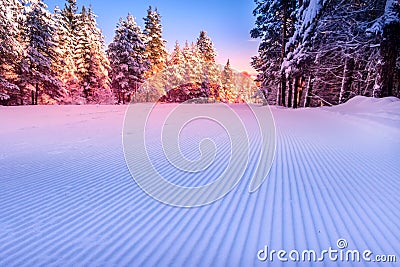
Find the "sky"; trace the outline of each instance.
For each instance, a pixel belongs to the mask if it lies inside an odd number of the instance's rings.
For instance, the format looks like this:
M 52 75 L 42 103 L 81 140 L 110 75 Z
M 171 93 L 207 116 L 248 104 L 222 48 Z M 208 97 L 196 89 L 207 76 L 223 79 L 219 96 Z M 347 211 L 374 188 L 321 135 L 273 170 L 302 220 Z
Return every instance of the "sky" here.
M 234 69 L 251 73 L 255 73 L 255 71 L 250 65 L 251 57 L 256 55 L 259 43 L 258 41 L 250 38 L 249 32 L 253 28 L 255 19 L 252 14 L 255 5 L 253 0 L 141 0 L 133 0 L 129 1 L 117 0 L 77 0 L 79 6 L 84 5 L 88 6 L 91 4 L 96 15 L 98 15 L 97 21 L 104 34 L 107 44 L 110 43 L 113 37 L 115 27 L 120 17 L 126 17 L 129 11 L 135 18 L 138 24 L 143 28 L 143 17 L 146 17 L 148 6 L 157 7 L 162 17 L 161 20 L 163 27 L 163 37 L 167 42 L 167 49 L 172 52 L 176 40 L 183 46 L 186 40 L 191 42 L 196 40 L 201 30 L 205 30 L 212 40 L 217 51 L 217 63 L 224 64 L 230 59 L 231 65 Z M 52 11 L 56 5 L 63 9 L 65 0 L 43 0 Z

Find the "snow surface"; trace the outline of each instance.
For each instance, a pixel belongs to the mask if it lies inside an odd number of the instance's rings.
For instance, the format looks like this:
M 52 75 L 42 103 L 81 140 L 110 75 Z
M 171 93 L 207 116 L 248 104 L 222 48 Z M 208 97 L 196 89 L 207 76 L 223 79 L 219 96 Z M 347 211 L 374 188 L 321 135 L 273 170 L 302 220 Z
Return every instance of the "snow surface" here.
M 271 171 L 266 180 L 255 193 L 248 193 L 248 180 L 244 179 L 225 197 L 212 204 L 198 208 L 178 208 L 165 205 L 150 198 L 136 185 L 127 168 L 122 148 L 122 128 L 126 106 L 44 106 L 0 107 L 0 266 L 239 266 L 268 265 L 257 260 L 257 252 L 267 245 L 272 249 L 308 249 L 321 250 L 336 246 L 338 238 L 346 238 L 350 249 L 368 249 L 377 254 L 396 254 L 399 262 L 400 252 L 400 161 L 400 101 L 395 98 L 376 99 L 357 97 L 337 107 L 294 110 L 272 107 L 277 133 L 277 151 Z M 316 266 L 352 265 L 327 261 Z M 197 135 L 203 136 L 208 127 L 196 127 Z M 149 108 L 147 104 L 136 104 L 139 109 Z M 387 262 L 379 266 L 396 266 Z M 298 263 L 297 267 L 312 265 Z M 213 105 L 203 105 L 211 110 Z M 275 261 L 272 266 L 281 265 Z

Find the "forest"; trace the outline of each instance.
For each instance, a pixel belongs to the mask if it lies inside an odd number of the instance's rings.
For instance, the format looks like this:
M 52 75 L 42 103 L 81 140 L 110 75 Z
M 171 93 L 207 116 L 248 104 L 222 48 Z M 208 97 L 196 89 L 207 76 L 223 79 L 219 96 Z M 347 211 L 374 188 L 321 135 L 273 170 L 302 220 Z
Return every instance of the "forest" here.
M 400 2 L 396 0 L 255 0 L 256 6 L 254 13 L 256 20 L 255 26 L 251 33 L 252 38 L 259 38 L 261 42 L 258 55 L 252 58 L 252 65 L 259 72 L 258 79 L 261 84 L 261 89 L 270 104 L 275 104 L 289 107 L 331 105 L 340 104 L 357 95 L 377 97 L 394 96 L 399 97 L 400 93 L 399 83 L 400 79 L 400 18 Z
M 78 7 L 76 0 L 67 0 L 63 8 L 56 7 L 52 12 L 42 0 L 3 0 L 0 4 L 0 105 L 74 104 L 125 104 L 131 101 L 146 102 L 153 101 L 180 102 L 199 97 L 222 102 L 262 101 L 269 104 L 296 108 L 302 107 L 340 104 L 357 95 L 380 97 L 400 95 L 400 47 L 399 42 L 400 24 L 399 15 L 400 5 L 398 0 L 255 0 L 255 26 L 249 34 L 260 43 L 257 55 L 248 60 L 258 73 L 256 84 L 247 73 L 233 71 L 229 61 L 223 66 L 216 64 L 216 48 L 205 30 L 201 30 L 197 40 L 185 43 L 182 48 L 177 41 L 173 51 L 168 52 L 162 35 L 163 29 L 159 11 L 150 6 L 144 19 L 144 30 L 140 28 L 132 15 L 128 14 L 117 23 L 112 43 L 106 45 L 102 31 L 97 24 L 96 17 L 91 7 Z
M 0 104 L 7 105 L 66 104 L 103 104 L 128 103 L 132 101 L 158 101 L 161 97 L 168 102 L 181 102 L 193 95 L 191 91 L 203 91 L 204 87 L 214 87 L 216 91 L 210 96 L 213 101 L 230 102 L 237 102 L 240 94 L 242 99 L 250 99 L 256 90 L 255 86 L 249 75 L 242 75 L 232 70 L 229 60 L 223 68 L 215 63 L 216 52 L 213 43 L 205 31 L 201 30 L 196 42 L 186 42 L 182 49 L 177 41 L 174 49 L 170 54 L 166 48 L 166 41 L 162 36 L 161 16 L 156 8 L 149 7 L 144 22 L 144 30 L 140 28 L 131 13 L 117 23 L 113 40 L 107 47 L 101 30 L 98 26 L 92 8 L 83 6 L 78 10 L 77 0 L 67 0 L 63 9 L 56 7 L 52 13 L 42 0 L 23 1 L 17 0 L 5 0 L 0 3 L 0 34 L 2 41 L 0 45 Z M 171 89 L 178 86 L 185 89 L 185 98 L 165 94 Z

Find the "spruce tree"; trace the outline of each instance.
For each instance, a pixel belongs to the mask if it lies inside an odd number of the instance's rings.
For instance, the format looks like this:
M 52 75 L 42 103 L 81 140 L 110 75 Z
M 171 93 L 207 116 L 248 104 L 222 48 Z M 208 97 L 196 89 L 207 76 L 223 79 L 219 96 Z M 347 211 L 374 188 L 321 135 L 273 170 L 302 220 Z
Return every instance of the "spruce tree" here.
M 110 70 L 111 85 L 114 91 L 118 96 L 119 102 L 125 103 L 125 94 L 128 94 L 128 102 L 132 93 L 135 95 L 139 87 L 144 81 L 144 73 L 149 69 L 149 63 L 144 54 L 146 49 L 142 38 L 141 30 L 136 23 L 133 16 L 129 14 L 125 20 L 120 19 L 120 21 L 115 31 L 115 35 L 112 43 L 110 44 L 107 52 L 110 62 L 111 72 Z
M 202 68 L 202 81 L 209 84 L 218 85 L 220 84 L 220 71 L 218 66 L 215 62 L 215 58 L 217 54 L 215 50 L 214 45 L 211 39 L 204 30 L 202 30 L 197 41 L 196 45 L 198 49 L 201 61 L 203 65 Z
M 397 0 L 386 0 L 384 7 L 380 11 L 379 17 L 375 21 L 371 28 L 367 29 L 367 32 L 378 36 L 380 50 L 377 59 L 377 71 L 372 95 L 375 97 L 383 97 L 396 95 L 400 97 L 400 45 L 399 41 L 400 23 L 400 2 Z M 397 87 L 397 92 L 394 91 Z
M 236 100 L 236 95 L 234 92 L 235 87 L 234 82 L 234 74 L 230 64 L 229 58 L 222 72 L 221 79 L 222 86 L 221 87 L 219 91 L 219 97 L 221 102 L 230 103 L 235 102 Z
M 104 50 L 104 38 L 101 31 L 98 27 L 95 17 L 96 17 L 90 7 L 87 11 L 85 6 L 83 6 L 78 18 L 77 28 L 77 43 L 75 57 L 77 68 L 77 73 L 79 81 L 80 90 L 88 103 L 110 103 L 112 100 L 112 95 L 109 86 L 109 79 L 108 75 L 109 63 Z
M 190 46 L 187 40 L 185 46 L 182 51 L 183 56 L 184 60 L 184 81 L 187 83 L 201 83 L 202 60 L 200 57 L 200 54 L 196 45 L 195 46 L 193 42 Z
M 22 47 L 18 39 L 19 31 L 18 23 L 20 22 L 19 18 L 21 15 L 21 5 L 19 1 L 11 0 L 5 0 L 0 3 L 0 40 L 1 38 L 0 47 L 0 102 L 7 103 L 11 96 L 17 94 L 20 89 L 16 84 L 16 78 L 17 74 L 16 70 L 17 66 L 17 62 L 22 52 Z
M 166 84 L 166 91 L 167 91 L 182 84 L 184 78 L 185 70 L 184 66 L 185 60 L 184 56 L 181 49 L 178 41 L 176 41 L 173 52 L 172 52 L 170 60 L 168 62 L 168 66 L 166 70 L 165 69 L 166 75 L 165 74 Z
M 55 38 L 58 45 L 59 60 L 55 63 L 55 70 L 60 80 L 62 81 L 63 85 L 67 91 L 67 95 L 63 97 L 63 102 L 68 103 L 76 103 L 78 98 L 79 98 L 78 79 L 76 72 L 77 72 L 75 61 L 75 37 L 74 33 L 71 29 L 70 23 L 68 18 L 65 12 L 56 7 L 54 11 L 54 17 L 56 29 L 55 34 Z
M 251 30 L 251 38 L 260 38 L 261 42 L 259 48 L 259 55 L 253 58 L 252 65 L 259 73 L 257 80 L 261 82 L 261 89 L 266 96 L 270 99 L 276 98 L 275 103 L 284 106 L 286 105 L 286 77 L 285 73 L 281 71 L 281 65 L 287 53 L 286 44 L 289 38 L 293 34 L 294 20 L 297 0 L 255 0 L 256 7 L 253 13 L 256 18 L 255 28 Z
M 295 108 L 299 105 L 306 106 L 341 104 L 356 95 L 362 95 L 380 97 L 399 94 L 398 89 L 399 73 L 399 50 L 398 34 L 400 27 L 400 4 L 395 0 L 309 0 L 305 1 L 279 0 L 256 0 L 257 7 L 254 12 L 256 18 L 256 26 L 251 32 L 252 37 L 261 39 L 258 57 L 253 58 L 253 65 L 260 73 L 258 78 L 262 83 L 263 92 L 277 89 L 277 103 L 284 105 L 286 100 L 285 96 L 287 87 L 287 105 Z M 269 93 L 268 98 L 274 104 Z
M 77 26 L 78 20 L 79 15 L 77 13 L 78 9 L 77 5 L 76 0 L 67 0 L 67 2 L 65 5 L 64 9 L 62 10 L 62 14 L 66 24 L 65 26 L 69 31 L 71 36 L 73 36 Z
M 202 57 L 205 62 L 210 62 L 214 63 L 216 55 L 217 55 L 210 37 L 208 37 L 206 32 L 203 30 L 202 30 L 198 39 L 196 44 L 200 53 Z
M 58 98 L 62 92 L 61 82 L 57 78 L 52 66 L 58 59 L 57 46 L 55 38 L 55 27 L 51 13 L 47 10 L 47 6 L 40 0 L 32 2 L 27 8 L 26 21 L 24 27 L 24 36 L 26 44 L 25 50 L 25 54 L 21 63 L 22 71 L 20 78 L 24 86 L 30 89 L 31 93 L 31 104 L 38 104 L 39 96 L 42 103 L 51 98 Z
M 151 66 L 149 70 L 145 76 L 148 78 L 161 71 L 166 67 L 166 62 L 168 53 L 166 49 L 166 41 L 162 37 L 162 32 L 161 17 L 158 12 L 157 8 L 153 11 L 151 5 L 147 11 L 147 15 L 144 19 L 145 25 L 144 31 L 146 48 L 146 56 L 149 61 Z
M 180 45 L 178 41 L 176 41 L 173 52 L 169 61 L 168 65 L 180 65 L 184 63 L 184 57 L 180 47 Z

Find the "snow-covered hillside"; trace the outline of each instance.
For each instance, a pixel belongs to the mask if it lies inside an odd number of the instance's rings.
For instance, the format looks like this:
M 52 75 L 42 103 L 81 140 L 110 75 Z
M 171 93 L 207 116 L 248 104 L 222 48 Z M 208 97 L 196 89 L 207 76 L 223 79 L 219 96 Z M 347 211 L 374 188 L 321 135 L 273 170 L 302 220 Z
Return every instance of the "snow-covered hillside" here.
M 165 205 L 146 195 L 133 180 L 125 162 L 122 144 L 122 130 L 126 106 L 40 106 L 0 107 L 0 266 L 251 266 L 255 265 L 266 266 L 269 262 L 261 262 L 257 257 L 258 252 L 266 246 L 270 249 L 301 250 L 305 249 L 321 251 L 330 247 L 338 250 L 336 242 L 341 238 L 346 239 L 349 249 L 370 250 L 375 254 L 397 255 L 397 263 L 400 259 L 400 163 L 400 100 L 395 98 L 376 99 L 357 97 L 340 106 L 296 110 L 272 107 L 277 133 L 275 161 L 266 180 L 256 192 L 248 193 L 248 179 L 244 179 L 225 197 L 209 205 L 197 208 L 181 208 Z M 326 260 L 316 266 L 359 266 L 367 263 L 348 263 Z M 197 127 L 196 136 L 204 136 L 210 127 Z M 273 266 L 292 265 L 274 259 Z M 134 108 L 147 109 L 148 104 L 136 104 Z M 215 105 L 201 105 L 208 109 L 216 109 Z M 313 264 L 300 262 L 296 266 L 309 266 Z M 395 266 L 395 263 L 381 263 L 381 266 Z M 256 105 L 253 109 L 267 109 Z

